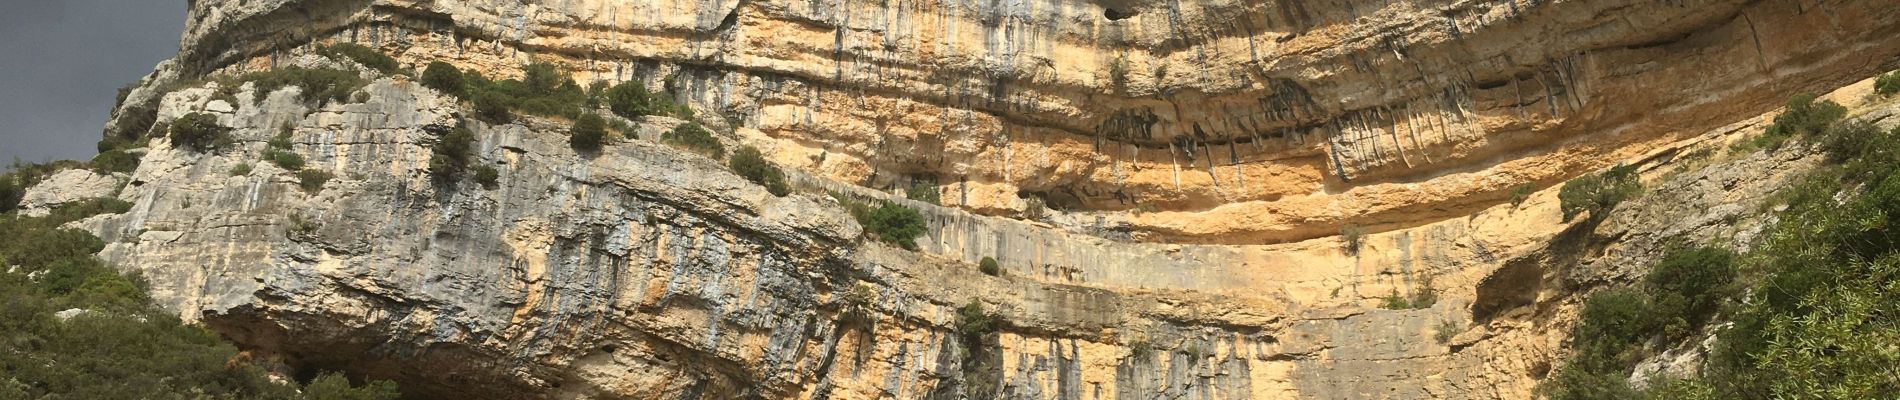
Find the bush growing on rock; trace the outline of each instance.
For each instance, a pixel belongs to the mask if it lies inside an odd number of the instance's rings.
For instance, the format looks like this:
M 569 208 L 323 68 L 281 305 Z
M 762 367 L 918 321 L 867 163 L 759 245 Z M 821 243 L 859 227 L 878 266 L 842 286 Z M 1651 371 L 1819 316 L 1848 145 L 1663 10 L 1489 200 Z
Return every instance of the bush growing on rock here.
M 1635 165 L 1621 165 L 1602 172 L 1589 174 L 1566 182 L 1559 191 L 1559 198 L 1563 221 L 1570 222 L 1576 215 L 1588 211 L 1593 221 L 1598 221 L 1607 216 L 1609 211 L 1622 202 L 1634 197 L 1643 190 Z
M 790 189 L 786 182 L 783 170 L 766 160 L 758 149 L 752 146 L 743 146 L 735 151 L 729 162 L 729 166 L 734 172 L 752 182 L 764 186 L 771 193 L 776 196 L 782 197 L 790 194 Z
M 676 104 L 669 99 L 650 91 L 642 84 L 636 81 L 629 81 L 613 86 L 605 91 L 605 100 L 611 111 L 624 118 L 633 119 L 644 116 L 653 115 L 670 115 L 686 118 L 691 118 L 692 114 L 691 110 L 683 105 Z
M 871 208 L 861 213 L 862 217 L 855 215 L 866 232 L 884 242 L 893 244 L 908 250 L 918 250 L 915 239 L 924 235 L 927 230 L 926 221 L 918 211 L 888 200 L 882 200 L 877 208 Z
M 228 142 L 227 128 L 219 125 L 215 116 L 203 113 L 192 113 L 181 117 L 171 123 L 169 135 L 175 147 L 190 149 L 201 152 L 213 150 L 219 145 Z
M 1876 95 L 1884 96 L 1891 96 L 1900 92 L 1900 71 L 1894 71 L 1882 75 L 1876 79 L 1875 88 Z
M 317 53 L 332 59 L 351 61 L 386 75 L 395 75 L 403 72 L 400 62 L 389 56 L 379 51 L 366 46 L 354 43 L 340 43 L 320 48 Z
M 515 103 L 511 98 L 497 91 L 485 90 L 479 90 L 472 94 L 470 101 L 478 118 L 488 123 L 502 124 L 512 121 L 512 109 Z
M 941 205 L 941 194 L 937 187 L 928 183 L 919 181 L 914 183 L 906 189 L 906 197 L 911 200 L 918 201 L 934 205 Z
M 343 103 L 350 100 L 351 94 L 368 84 L 356 72 L 325 68 L 287 67 L 270 71 L 250 73 L 240 76 L 229 88 L 244 82 L 254 83 L 260 101 L 268 95 L 284 87 L 295 86 L 303 89 L 302 95 L 306 102 L 319 105 L 325 102 Z
M 985 256 L 979 263 L 979 271 L 987 275 L 994 276 L 1000 276 L 1001 272 L 1000 266 L 997 260 L 992 257 Z
M 438 138 L 433 148 L 428 170 L 432 177 L 439 183 L 452 182 L 460 178 L 467 169 L 473 157 L 474 133 L 465 126 L 458 125 Z
M 590 113 L 579 116 L 570 130 L 569 142 L 571 147 L 577 151 L 585 153 L 592 153 L 600 151 L 606 138 L 606 125 L 604 119 L 597 115 Z
M 252 171 L 251 165 L 245 163 L 241 163 L 234 166 L 228 171 L 231 176 L 244 176 L 249 175 Z
M 95 171 L 103 173 L 131 173 L 140 165 L 141 156 L 122 150 L 114 149 L 98 153 L 89 163 Z
M 495 167 L 484 165 L 474 168 L 474 177 L 475 181 L 486 189 L 492 190 L 498 187 L 499 172 Z
M 429 64 L 424 71 L 421 80 L 423 86 L 454 96 L 462 96 L 466 94 L 464 77 L 461 71 L 451 64 L 440 61 L 436 61 Z
M 320 192 L 325 184 L 333 178 L 332 174 L 328 172 L 316 170 L 304 170 L 297 173 L 299 181 L 299 187 L 305 192 L 311 194 L 315 194 Z
M 714 159 L 723 158 L 725 151 L 723 146 L 717 139 L 713 137 L 711 132 L 696 123 L 689 122 L 677 126 L 672 130 L 662 134 L 661 138 L 662 142 L 684 148 L 690 151 L 700 153 Z
M 1765 133 L 1753 140 L 1754 145 L 1772 150 L 1777 149 L 1790 138 L 1797 136 L 1808 136 L 1823 133 L 1826 129 L 1845 116 L 1847 112 L 1846 108 L 1832 101 L 1822 100 L 1811 94 L 1799 94 L 1789 99 L 1785 111 L 1775 117 L 1773 124 L 1766 128 Z

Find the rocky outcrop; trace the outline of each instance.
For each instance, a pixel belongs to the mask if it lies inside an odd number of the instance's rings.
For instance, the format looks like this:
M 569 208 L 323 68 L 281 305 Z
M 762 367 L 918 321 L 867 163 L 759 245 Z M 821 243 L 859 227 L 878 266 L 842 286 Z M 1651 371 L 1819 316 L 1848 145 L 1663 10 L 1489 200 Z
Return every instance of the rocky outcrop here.
M 181 52 L 128 96 L 114 127 L 210 112 L 239 140 L 235 147 L 201 154 L 155 139 L 119 196 L 133 211 L 76 222 L 111 243 L 101 257 L 144 274 L 155 298 L 290 370 L 338 369 L 401 382 L 408 393 L 427 398 L 1524 398 L 1561 356 L 1579 293 L 1637 277 L 1671 240 L 1743 245 L 1764 222 L 1751 206 L 1817 160 L 1797 150 L 1725 156 L 1726 143 L 1761 130 L 1762 116 L 1790 92 L 1828 88 L 1867 76 L 1899 49 L 1900 11 L 1869 0 L 1814 5 L 1742 1 L 1259 2 L 1046 1 L 986 2 L 606 2 L 195 0 Z M 455 101 L 404 78 L 376 78 L 355 101 L 312 107 L 294 87 L 269 94 L 193 81 L 197 76 L 327 62 L 308 55 L 315 45 L 343 41 L 369 44 L 413 66 L 440 59 L 492 76 L 511 76 L 529 59 L 558 62 L 580 80 L 641 81 L 695 105 L 726 142 L 756 145 L 787 168 L 800 193 L 776 198 L 709 159 L 643 140 L 622 141 L 590 155 L 569 148 L 563 122 L 532 117 L 499 126 L 466 119 Z M 1637 162 L 1652 190 L 1597 224 L 1560 222 L 1554 187 L 1510 204 L 1511 187 L 1548 187 L 1595 167 Z M 922 211 L 931 227 L 915 253 L 858 240 L 862 230 L 825 192 L 875 200 L 916 181 L 937 185 L 948 207 L 891 199 Z M 425 171 L 438 133 L 463 122 L 476 134 L 478 161 L 501 171 L 496 186 L 434 182 Z M 336 178 L 313 192 L 255 154 L 288 125 L 294 151 Z M 960 333 L 957 309 L 974 302 L 993 312 L 1002 328 L 994 337 Z M 637 132 L 660 132 L 682 121 L 656 117 L 633 121 Z M 1002 276 L 982 275 L 971 265 L 988 256 L 1001 261 Z M 1387 298 L 1406 298 L 1417 307 L 1380 309 Z M 1341 238 L 1342 227 L 1364 227 L 1364 237 Z
M 20 207 L 25 216 L 44 216 L 55 207 L 87 199 L 113 197 L 122 181 L 110 175 L 83 169 L 67 169 L 53 174 L 37 185 L 30 188 L 21 196 Z

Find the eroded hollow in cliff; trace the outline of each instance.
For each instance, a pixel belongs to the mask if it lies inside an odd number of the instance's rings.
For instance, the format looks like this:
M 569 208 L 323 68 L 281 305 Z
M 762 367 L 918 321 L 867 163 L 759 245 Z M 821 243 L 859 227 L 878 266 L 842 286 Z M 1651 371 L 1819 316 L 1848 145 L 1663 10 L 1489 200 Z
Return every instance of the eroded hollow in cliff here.
M 1127 19 L 1138 15 L 1138 12 L 1126 12 L 1113 8 L 1106 8 L 1104 14 L 1105 18 L 1112 21 L 1118 21 Z

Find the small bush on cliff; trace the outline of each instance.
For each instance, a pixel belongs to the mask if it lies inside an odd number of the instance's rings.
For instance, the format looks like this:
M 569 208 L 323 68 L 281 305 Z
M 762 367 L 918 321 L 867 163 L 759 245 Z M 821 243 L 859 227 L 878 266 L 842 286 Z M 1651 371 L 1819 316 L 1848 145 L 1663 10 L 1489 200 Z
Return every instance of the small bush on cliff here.
M 1891 96 L 1900 92 L 1900 71 L 1894 71 L 1882 75 L 1876 79 L 1875 88 L 1876 93 L 1881 96 Z
M 979 263 L 979 271 L 987 275 L 994 276 L 1000 276 L 1001 272 L 1000 266 L 997 260 L 992 257 L 985 256 Z
M 320 192 L 325 184 L 334 177 L 331 173 L 317 170 L 304 170 L 297 173 L 299 181 L 299 187 L 305 192 L 313 195 Z
M 693 114 L 690 108 L 683 105 L 675 104 L 671 99 L 650 91 L 642 84 L 636 81 L 628 81 L 611 87 L 604 92 L 605 100 L 610 110 L 621 117 L 631 119 L 652 115 L 670 115 L 683 118 L 691 118 Z
M 1568 222 L 1580 213 L 1589 212 L 1590 218 L 1594 221 L 1607 217 L 1608 212 L 1622 202 L 1639 195 L 1642 189 L 1635 165 L 1620 165 L 1605 171 L 1586 175 L 1567 182 L 1560 188 L 1559 197 L 1563 221 Z
M 906 197 L 911 200 L 923 202 L 934 205 L 941 205 L 941 194 L 937 187 L 928 183 L 919 181 L 914 183 L 906 189 Z
M 237 82 L 226 86 L 233 87 L 242 82 L 253 82 L 258 92 L 260 101 L 269 94 L 287 86 L 294 86 L 302 88 L 302 95 L 306 102 L 319 105 L 325 102 L 334 102 L 341 103 L 349 101 L 352 93 L 365 86 L 368 82 L 362 79 L 356 72 L 325 68 L 288 67 L 270 71 L 251 73 L 240 76 Z
M 485 189 L 492 190 L 498 187 L 499 172 L 495 167 L 484 165 L 474 168 L 474 180 Z
M 1754 146 L 1775 150 L 1784 144 L 1789 139 L 1796 136 L 1808 136 L 1823 133 L 1826 129 L 1846 115 L 1847 111 L 1845 107 L 1828 100 L 1820 100 L 1813 94 L 1800 94 L 1791 98 L 1786 105 L 1786 110 L 1774 119 L 1774 124 L 1767 127 L 1763 135 L 1756 137 L 1753 141 Z
M 714 159 L 723 158 L 725 151 L 723 145 L 714 137 L 710 131 L 696 123 L 688 122 L 677 126 L 672 130 L 662 134 L 661 138 L 662 142 L 684 148 L 688 150 L 702 154 Z
M 436 61 L 429 64 L 424 71 L 421 80 L 421 85 L 453 96 L 462 96 L 466 94 L 464 74 L 456 67 L 446 62 Z
M 92 169 L 101 173 L 131 173 L 137 168 L 141 161 L 141 156 L 122 150 L 114 149 L 98 153 L 89 163 Z
M 600 151 L 606 138 L 606 125 L 604 119 L 591 113 L 587 113 L 580 116 L 571 128 L 569 139 L 570 147 L 577 151 L 585 153 L 594 153 Z
M 439 183 L 448 183 L 460 179 L 467 169 L 473 158 L 474 133 L 465 126 L 458 124 L 439 137 L 433 147 L 428 170 L 432 177 Z
M 881 241 L 893 244 L 908 250 L 917 250 L 916 238 L 923 236 L 927 230 L 926 222 L 919 212 L 891 201 L 884 200 L 875 208 L 871 208 L 856 216 L 865 231 Z
M 354 43 L 339 43 L 321 48 L 317 52 L 326 57 L 338 60 L 345 60 L 354 62 L 386 75 L 394 75 L 403 73 L 401 64 L 393 58 L 367 46 Z
M 512 109 L 516 104 L 514 100 L 503 93 L 487 90 L 481 90 L 473 93 L 470 97 L 470 102 L 477 117 L 483 121 L 496 124 L 504 124 L 513 121 Z
M 743 146 L 735 151 L 729 162 L 729 166 L 734 172 L 752 182 L 763 186 L 773 195 L 781 197 L 788 195 L 791 191 L 785 180 L 784 172 L 763 157 L 762 153 L 756 148 L 752 146 Z
M 210 151 L 229 141 L 227 133 L 228 129 L 218 124 L 216 117 L 209 114 L 199 113 L 192 113 L 181 117 L 171 123 L 169 136 L 175 147 L 190 149 L 201 152 Z

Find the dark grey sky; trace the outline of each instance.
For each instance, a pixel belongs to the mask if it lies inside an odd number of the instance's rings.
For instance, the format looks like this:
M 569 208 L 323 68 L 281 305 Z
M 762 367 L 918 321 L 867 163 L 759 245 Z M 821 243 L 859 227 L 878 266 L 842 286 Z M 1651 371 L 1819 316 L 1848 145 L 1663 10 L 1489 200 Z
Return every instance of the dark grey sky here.
M 116 95 L 116 89 L 149 73 L 157 63 L 175 54 L 185 15 L 185 3 L 180 0 L 0 0 L 0 162 L 90 158 Z

